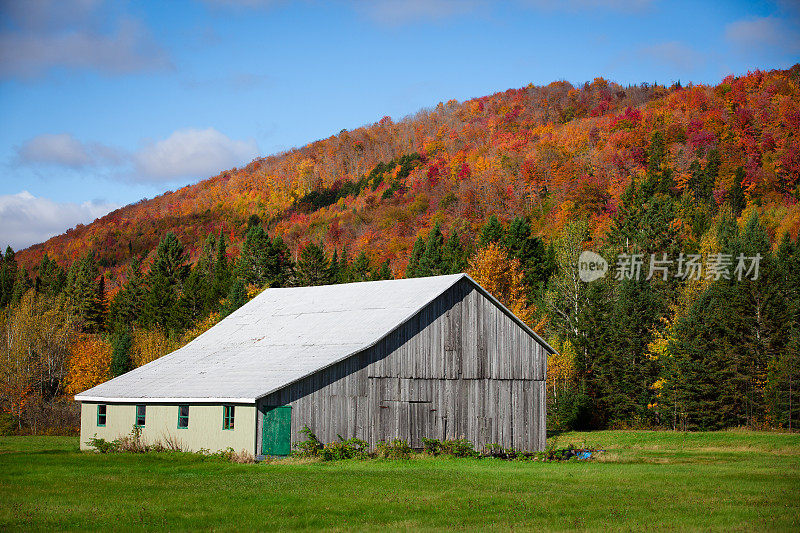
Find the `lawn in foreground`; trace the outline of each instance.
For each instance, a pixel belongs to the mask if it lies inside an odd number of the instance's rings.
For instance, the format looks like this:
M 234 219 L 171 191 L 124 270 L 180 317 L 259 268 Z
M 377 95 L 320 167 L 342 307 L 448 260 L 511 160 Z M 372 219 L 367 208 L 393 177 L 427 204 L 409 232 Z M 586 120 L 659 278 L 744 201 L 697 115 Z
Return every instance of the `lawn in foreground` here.
M 414 529 L 599 529 L 800 530 L 800 435 L 744 432 L 694 433 L 608 432 L 562 434 L 558 442 L 595 445 L 608 450 L 601 461 L 569 463 L 510 462 L 486 459 L 436 459 L 348 461 L 331 463 L 236 465 L 187 454 L 105 455 L 77 451 L 78 439 L 57 437 L 0 437 L 0 529 L 170 529 L 260 530 L 275 529 Z

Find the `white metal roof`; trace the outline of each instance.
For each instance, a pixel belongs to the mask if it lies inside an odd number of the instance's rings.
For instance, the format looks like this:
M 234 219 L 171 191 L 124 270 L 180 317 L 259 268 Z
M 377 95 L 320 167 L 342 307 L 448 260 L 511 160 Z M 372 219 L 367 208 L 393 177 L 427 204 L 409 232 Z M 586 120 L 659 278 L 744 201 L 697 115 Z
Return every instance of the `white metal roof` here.
M 251 403 L 302 378 L 342 360 L 376 343 L 461 279 L 470 279 L 480 291 L 502 307 L 499 303 L 465 274 L 309 287 L 267 289 L 236 311 L 180 349 L 75 396 L 77 401 L 142 402 L 216 402 Z M 514 316 L 521 326 L 553 353 L 552 348 Z

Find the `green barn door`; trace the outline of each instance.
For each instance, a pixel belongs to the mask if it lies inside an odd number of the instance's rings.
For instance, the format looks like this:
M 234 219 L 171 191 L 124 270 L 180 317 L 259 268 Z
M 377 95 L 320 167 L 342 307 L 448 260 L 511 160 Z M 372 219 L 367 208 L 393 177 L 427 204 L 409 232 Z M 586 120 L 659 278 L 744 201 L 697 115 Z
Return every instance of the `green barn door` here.
M 280 407 L 266 407 L 263 419 L 262 430 L 262 454 L 282 456 L 289 455 L 291 451 L 291 407 L 287 406 Z

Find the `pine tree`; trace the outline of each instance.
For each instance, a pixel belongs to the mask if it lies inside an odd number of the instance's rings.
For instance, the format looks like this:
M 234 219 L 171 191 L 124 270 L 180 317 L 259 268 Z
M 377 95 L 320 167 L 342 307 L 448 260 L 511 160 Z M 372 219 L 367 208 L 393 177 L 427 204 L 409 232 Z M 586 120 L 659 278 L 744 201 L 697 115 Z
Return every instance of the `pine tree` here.
M 425 241 L 420 235 L 416 240 L 413 246 L 406 270 L 405 277 L 410 278 L 420 277 L 419 270 L 419 265 L 425 250 Z
M 338 264 L 338 279 L 334 281 L 338 283 L 347 283 L 352 281 L 351 274 L 351 265 L 349 261 L 349 252 L 346 243 L 342 248 L 342 252 Z
M 621 196 L 620 203 L 616 214 L 612 217 L 611 226 L 608 236 L 608 240 L 611 245 L 623 250 L 628 251 L 634 243 L 639 231 L 639 223 L 641 215 L 642 203 L 636 184 L 632 180 Z
M 647 178 L 642 185 L 643 190 L 647 197 L 657 193 L 666 195 L 670 195 L 674 186 L 674 182 L 672 176 L 672 171 L 666 164 L 667 151 L 663 135 L 660 131 L 655 131 L 652 136 L 650 146 L 648 151 L 647 174 Z
M 110 370 L 113 377 L 119 376 L 131 370 L 132 368 L 131 352 L 132 342 L 132 337 L 129 329 L 124 327 L 113 334 L 111 339 L 112 349 L 112 356 Z
M 532 229 L 529 221 L 521 217 L 515 217 L 508 225 L 502 242 L 510 256 L 519 259 L 524 271 L 524 281 L 528 291 L 529 304 L 538 298 L 542 297 L 547 281 L 552 273 L 554 267 L 549 263 L 544 243 L 540 238 L 532 235 Z
M 222 309 L 221 314 L 222 317 L 227 316 L 235 311 L 247 302 L 247 294 L 244 282 L 240 279 L 236 278 L 231 285 L 230 291 L 227 296 L 225 304 Z
M 775 255 L 777 282 L 777 289 L 782 301 L 776 317 L 783 325 L 785 348 L 777 353 L 773 362 L 769 381 L 770 407 L 774 422 L 788 429 L 800 428 L 800 243 L 793 241 L 787 231 L 783 237 Z
M 445 266 L 443 260 L 443 252 L 444 238 L 439 223 L 436 223 L 426 239 L 425 250 L 420 259 L 417 272 L 419 277 L 442 275 L 445 271 Z
M 663 312 L 663 302 L 652 282 L 643 278 L 638 280 L 626 279 L 619 283 L 614 297 L 612 311 L 608 318 L 610 322 L 608 343 L 595 360 L 598 367 L 598 383 L 602 392 L 601 407 L 612 422 L 636 420 L 646 422 L 650 416 L 647 406 L 652 402 L 651 384 L 655 382 L 658 371 L 656 364 L 647 354 L 647 349 L 658 321 Z
M 721 164 L 721 157 L 718 149 L 712 149 L 708 154 L 702 182 L 698 190 L 698 200 L 705 202 L 711 202 L 713 198 L 713 191 L 717 181 Z
M 248 229 L 235 269 L 235 276 L 242 278 L 246 283 L 262 287 L 268 282 L 268 256 L 270 251 L 271 243 L 268 235 L 260 225 L 254 225 Z
M 5 254 L 2 259 L 2 266 L 0 266 L 0 307 L 4 307 L 8 305 L 13 295 L 13 288 L 17 275 L 17 264 L 14 250 L 9 246 L 7 246 Z
M 389 260 L 385 260 L 381 265 L 379 269 L 374 272 L 372 279 L 376 281 L 383 280 L 388 280 L 392 279 L 392 273 L 389 264 Z
M 175 289 L 165 274 L 161 271 L 151 272 L 148 278 L 148 292 L 144 302 L 143 318 L 146 324 L 151 327 L 155 326 L 164 331 L 170 330 L 173 325 L 173 309 L 178 300 L 176 294 Z
M 141 261 L 140 257 L 134 257 L 127 269 L 126 280 L 122 287 L 117 293 L 111 303 L 109 313 L 112 326 L 115 330 L 121 325 L 144 324 L 142 313 L 147 292 L 141 270 Z
M 738 218 L 746 206 L 746 200 L 742 186 L 742 182 L 745 177 L 744 169 L 741 166 L 737 168 L 733 178 L 733 183 L 728 195 L 728 197 L 734 216 Z
M 100 277 L 99 270 L 93 251 L 89 251 L 84 257 L 74 262 L 70 269 L 67 278 L 66 294 L 71 303 L 74 315 L 85 332 L 97 332 L 101 330 L 104 324 L 105 312 L 104 294 L 101 294 Z
M 443 266 L 442 271 L 443 274 L 453 274 L 465 272 L 468 266 L 467 255 L 462 244 L 457 231 L 453 230 L 443 246 L 442 253 L 442 262 Z
M 167 233 L 158 244 L 155 258 L 147 279 L 148 290 L 143 313 L 145 322 L 151 325 L 155 325 L 166 331 L 173 329 L 180 329 L 185 326 L 187 311 L 183 302 L 178 299 L 182 286 L 190 271 L 183 246 L 173 233 Z
M 217 242 L 216 259 L 214 263 L 214 278 L 213 283 L 216 299 L 218 300 L 224 297 L 229 292 L 231 283 L 231 274 L 227 258 L 227 248 L 224 234 L 221 229 Z
M 334 249 L 334 251 L 330 262 L 328 276 L 332 283 L 339 283 L 340 278 L 339 263 L 338 254 L 338 250 Z
M 350 269 L 351 273 L 351 281 L 358 282 L 370 280 L 370 265 L 365 252 L 361 251 L 353 263 Z
M 500 243 L 503 237 L 503 227 L 497 216 L 491 215 L 484 227 L 482 228 L 479 243 L 479 247 L 484 247 L 491 243 Z
M 261 221 L 260 217 L 256 214 L 251 214 L 248 219 L 247 224 L 247 229 L 248 233 L 253 227 L 260 227 L 261 225 Z
M 17 271 L 16 279 L 12 288 L 12 295 L 10 301 L 10 305 L 17 306 L 26 292 L 33 286 L 27 272 L 26 267 L 20 267 Z
M 202 255 L 192 269 L 183 285 L 183 290 L 181 296 L 181 304 L 182 310 L 185 314 L 188 321 L 195 322 L 205 316 L 215 307 L 213 299 L 213 295 L 209 288 L 212 281 L 212 277 L 208 267 L 207 259 Z
M 46 251 L 39 264 L 37 277 L 38 283 L 37 288 L 38 292 L 54 295 L 60 293 L 64 288 L 66 281 L 66 274 L 55 261 L 51 260 Z
M 294 265 L 291 258 L 289 250 L 280 236 L 274 238 L 268 251 L 266 266 L 266 276 L 267 282 L 270 287 L 286 287 L 294 276 Z
M 322 248 L 314 243 L 309 243 L 301 252 L 299 260 L 297 264 L 297 275 L 299 286 L 305 286 L 324 285 L 329 283 L 328 272 L 328 261 Z

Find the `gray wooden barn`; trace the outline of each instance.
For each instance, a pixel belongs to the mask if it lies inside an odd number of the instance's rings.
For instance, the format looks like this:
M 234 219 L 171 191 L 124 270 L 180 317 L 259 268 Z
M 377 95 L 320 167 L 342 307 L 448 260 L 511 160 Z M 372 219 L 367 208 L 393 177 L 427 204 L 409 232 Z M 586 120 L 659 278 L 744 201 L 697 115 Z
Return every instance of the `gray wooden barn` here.
M 480 448 L 493 443 L 520 450 L 542 450 L 546 444 L 546 357 L 555 350 L 468 276 L 457 275 L 296 288 L 268 289 L 183 348 L 76 396 L 82 404 L 81 443 L 96 434 L 105 438 L 137 424 L 151 441 L 176 435 L 188 449 L 249 449 L 256 455 L 288 455 L 292 443 L 304 439 L 299 430 L 308 425 L 324 443 L 354 436 L 372 444 L 400 437 L 419 449 L 423 437 L 443 439 L 466 438 Z

